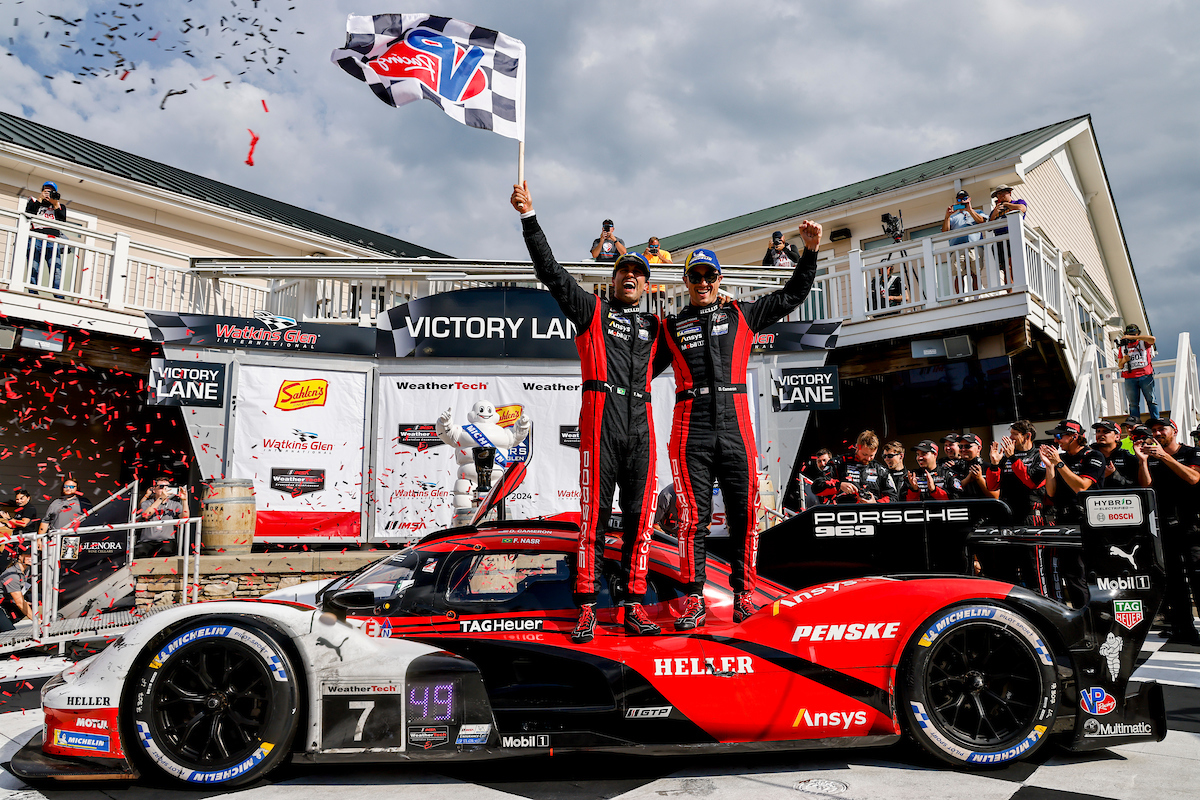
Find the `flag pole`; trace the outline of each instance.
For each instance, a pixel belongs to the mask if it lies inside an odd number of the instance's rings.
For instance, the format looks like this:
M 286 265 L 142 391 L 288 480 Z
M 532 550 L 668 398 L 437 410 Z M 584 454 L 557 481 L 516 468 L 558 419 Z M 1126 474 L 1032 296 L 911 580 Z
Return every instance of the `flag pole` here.
M 525 145 L 523 140 L 519 141 L 518 164 L 518 169 L 517 184 L 522 185 L 524 181 L 524 175 Z

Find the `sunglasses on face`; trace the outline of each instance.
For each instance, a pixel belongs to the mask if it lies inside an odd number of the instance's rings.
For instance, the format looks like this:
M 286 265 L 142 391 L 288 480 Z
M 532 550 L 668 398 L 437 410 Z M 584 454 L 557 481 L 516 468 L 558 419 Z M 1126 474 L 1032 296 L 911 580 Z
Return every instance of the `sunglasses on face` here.
M 885 453 L 884 456 L 885 459 L 890 458 L 894 458 L 899 457 L 902 455 L 899 453 Z
M 697 273 L 699 272 L 688 272 L 686 276 L 689 283 L 696 285 L 703 283 L 715 284 L 720 278 L 720 274 L 715 272 Z

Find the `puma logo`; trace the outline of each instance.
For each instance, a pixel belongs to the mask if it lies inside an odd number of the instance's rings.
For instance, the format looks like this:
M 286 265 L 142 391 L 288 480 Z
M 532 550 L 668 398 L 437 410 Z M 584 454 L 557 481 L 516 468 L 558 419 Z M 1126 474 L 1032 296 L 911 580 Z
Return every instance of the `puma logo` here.
M 1114 545 L 1110 546 L 1109 553 L 1110 556 L 1118 556 L 1128 560 L 1132 568 L 1136 569 L 1137 567 L 1134 557 L 1140 545 L 1134 545 L 1134 546 L 1130 552 L 1126 553 L 1122 550 Z
M 325 638 L 321 637 L 316 641 L 317 645 L 327 647 L 330 649 L 335 651 L 340 661 L 344 661 L 341 652 L 341 647 L 348 641 L 349 637 L 345 638 L 342 643 L 335 645 Z

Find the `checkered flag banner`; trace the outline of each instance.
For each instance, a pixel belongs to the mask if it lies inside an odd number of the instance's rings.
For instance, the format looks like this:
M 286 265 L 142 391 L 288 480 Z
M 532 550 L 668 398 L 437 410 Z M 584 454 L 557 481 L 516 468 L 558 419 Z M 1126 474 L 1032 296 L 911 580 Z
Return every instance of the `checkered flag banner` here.
M 352 76 L 367 83 L 378 98 L 395 108 L 420 99 L 430 100 L 458 122 L 522 141 L 525 133 L 525 47 L 522 42 L 504 34 L 456 19 L 420 14 L 385 14 L 372 16 L 350 15 L 347 20 L 347 40 L 344 48 L 333 51 L 331 60 Z

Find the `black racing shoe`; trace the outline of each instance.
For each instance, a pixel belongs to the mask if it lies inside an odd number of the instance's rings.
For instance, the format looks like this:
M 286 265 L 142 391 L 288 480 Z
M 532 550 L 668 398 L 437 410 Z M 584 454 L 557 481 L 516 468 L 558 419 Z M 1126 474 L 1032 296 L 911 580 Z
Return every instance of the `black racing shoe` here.
M 757 611 L 756 607 L 751 601 L 751 592 L 737 592 L 735 596 L 733 607 L 733 622 L 738 625 Z
M 596 623 L 595 607 L 594 603 L 582 604 L 577 624 L 571 635 L 571 640 L 575 643 L 587 643 L 593 640 Z
M 635 635 L 654 635 L 661 632 L 660 626 L 652 622 L 641 604 L 634 602 L 622 603 L 624 610 L 624 625 L 626 632 Z
M 687 597 L 682 615 L 674 621 L 676 631 L 683 631 L 692 630 L 705 624 L 706 608 L 704 599 L 699 595 L 694 594 Z

